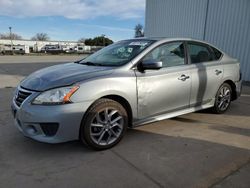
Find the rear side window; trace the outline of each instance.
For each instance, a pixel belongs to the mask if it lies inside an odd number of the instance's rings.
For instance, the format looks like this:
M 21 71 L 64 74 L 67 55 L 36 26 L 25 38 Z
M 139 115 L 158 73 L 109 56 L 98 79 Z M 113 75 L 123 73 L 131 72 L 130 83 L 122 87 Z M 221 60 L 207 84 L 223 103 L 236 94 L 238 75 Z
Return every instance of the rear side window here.
M 192 63 L 199 63 L 213 61 L 214 59 L 213 54 L 211 54 L 211 53 L 208 46 L 201 44 L 192 43 L 188 43 L 188 50 L 191 60 Z
M 213 47 L 211 47 L 214 53 L 215 59 L 215 60 L 219 60 L 221 58 L 222 54 L 220 51 Z

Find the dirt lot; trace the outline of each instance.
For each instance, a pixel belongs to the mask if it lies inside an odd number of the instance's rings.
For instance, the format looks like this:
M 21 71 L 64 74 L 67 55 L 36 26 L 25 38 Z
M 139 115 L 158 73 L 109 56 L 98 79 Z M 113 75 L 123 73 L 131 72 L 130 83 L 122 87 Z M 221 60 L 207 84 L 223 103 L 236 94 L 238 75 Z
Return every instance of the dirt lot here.
M 22 136 L 14 126 L 10 108 L 12 93 L 17 83 L 26 76 L 36 70 L 48 66 L 80 59 L 81 56 L 44 56 L 39 57 L 31 56 L 0 56 L 0 183 L 0 187 L 117 187 L 232 187 L 250 187 L 250 87 L 244 86 L 242 95 L 240 99 L 232 103 L 231 107 L 228 112 L 222 115 L 215 115 L 205 111 L 189 114 L 163 121 L 128 130 L 127 134 L 120 144 L 109 150 L 97 152 L 88 149 L 77 141 L 53 145 L 36 142 Z

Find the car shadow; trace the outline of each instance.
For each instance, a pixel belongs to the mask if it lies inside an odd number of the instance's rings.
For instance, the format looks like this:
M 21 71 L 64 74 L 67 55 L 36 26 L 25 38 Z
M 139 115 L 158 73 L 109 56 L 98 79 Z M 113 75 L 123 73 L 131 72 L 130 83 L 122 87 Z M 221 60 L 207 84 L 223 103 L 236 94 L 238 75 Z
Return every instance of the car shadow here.
M 248 128 L 244 128 L 236 127 L 225 125 L 222 125 L 218 126 L 211 126 L 210 128 L 215 130 L 224 132 L 236 134 L 250 137 L 250 129 Z

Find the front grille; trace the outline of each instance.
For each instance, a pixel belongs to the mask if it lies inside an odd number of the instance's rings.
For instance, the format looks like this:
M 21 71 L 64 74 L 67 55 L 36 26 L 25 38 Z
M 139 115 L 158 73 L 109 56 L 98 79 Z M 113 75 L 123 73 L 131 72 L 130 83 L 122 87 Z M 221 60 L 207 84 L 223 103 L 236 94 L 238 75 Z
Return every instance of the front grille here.
M 15 102 L 18 107 L 20 107 L 24 100 L 32 94 L 31 92 L 18 88 L 15 98 Z

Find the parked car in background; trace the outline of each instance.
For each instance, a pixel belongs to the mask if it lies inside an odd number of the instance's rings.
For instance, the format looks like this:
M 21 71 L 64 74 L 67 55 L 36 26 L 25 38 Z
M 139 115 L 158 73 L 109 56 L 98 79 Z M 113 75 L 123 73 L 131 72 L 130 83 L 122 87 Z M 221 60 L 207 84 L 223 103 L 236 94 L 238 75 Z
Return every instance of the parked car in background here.
M 82 60 L 72 63 L 62 64 L 46 68 L 35 72 L 22 81 L 16 90 L 12 103 L 12 110 L 17 128 L 26 136 L 42 142 L 53 143 L 65 142 L 78 139 L 95 149 L 107 149 L 117 144 L 123 137 L 128 127 L 133 127 L 147 123 L 161 120 L 204 109 L 210 108 L 216 113 L 224 113 L 229 107 L 231 102 L 239 97 L 241 90 L 241 83 L 240 64 L 236 59 L 232 58 L 214 46 L 204 42 L 196 40 L 179 38 L 175 39 L 147 38 L 135 39 L 120 41 L 104 48 Z
M 25 45 L 13 45 L 12 49 L 13 47 L 13 53 L 16 54 L 22 54 L 22 55 L 30 53 L 30 51 L 29 46 Z
M 64 52 L 62 46 L 58 44 L 59 45 L 45 45 L 43 49 L 42 47 L 42 51 L 41 49 L 42 52 L 55 54 L 62 53 Z
M 0 54 L 4 55 L 15 54 L 22 54 L 22 55 L 30 53 L 30 51 L 29 46 L 25 45 L 10 45 L 4 44 L 6 45 L 0 45 Z
M 5 46 L 1 44 L 0 45 L 0 55 L 4 55 L 5 53 Z
M 76 53 L 90 53 L 91 51 L 91 46 L 76 46 L 75 51 L 76 49 Z
M 75 48 L 77 47 L 75 46 L 65 46 L 67 47 L 63 48 L 63 51 L 66 53 L 75 53 L 76 52 Z

